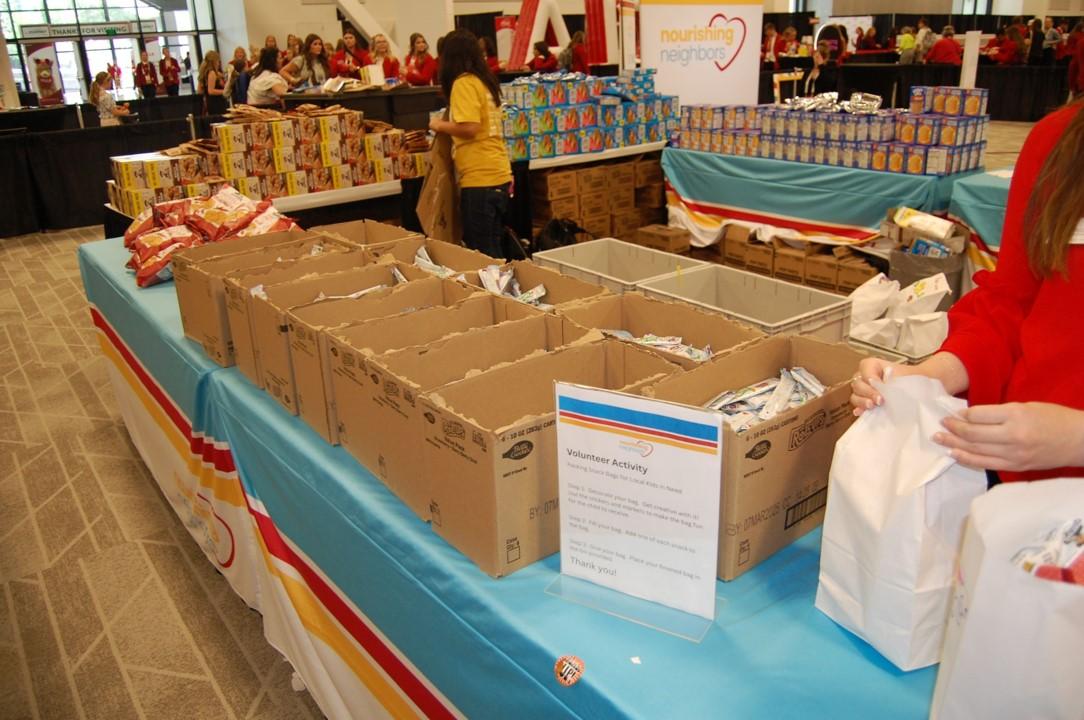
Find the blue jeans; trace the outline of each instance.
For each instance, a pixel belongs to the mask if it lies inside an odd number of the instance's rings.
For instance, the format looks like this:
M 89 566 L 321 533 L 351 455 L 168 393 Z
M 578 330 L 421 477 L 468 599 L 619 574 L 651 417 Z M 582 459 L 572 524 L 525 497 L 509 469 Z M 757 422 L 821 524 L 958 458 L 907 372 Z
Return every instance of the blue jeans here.
M 502 240 L 505 224 L 505 217 L 508 211 L 510 202 L 510 183 L 499 186 L 491 187 L 473 187 L 461 188 L 460 198 L 461 221 L 463 233 L 463 244 L 470 248 L 484 253 L 495 258 L 502 258 Z

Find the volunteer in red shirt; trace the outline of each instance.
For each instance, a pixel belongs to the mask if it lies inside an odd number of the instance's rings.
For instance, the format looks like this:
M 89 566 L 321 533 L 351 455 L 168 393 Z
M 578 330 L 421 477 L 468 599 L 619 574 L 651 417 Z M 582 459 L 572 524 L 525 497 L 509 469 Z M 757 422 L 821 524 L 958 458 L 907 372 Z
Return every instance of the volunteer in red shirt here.
M 163 56 L 159 63 L 159 71 L 168 96 L 175 96 L 179 95 L 180 78 L 180 66 L 176 59 L 172 58 L 168 46 L 162 49 Z
M 1067 40 L 1059 48 L 1059 56 L 1058 60 L 1064 64 L 1069 64 L 1076 55 L 1078 48 L 1084 41 L 1084 22 L 1078 22 L 1072 31 L 1067 36 Z
M 570 57 L 570 65 L 567 69 L 572 72 L 589 74 L 589 69 L 588 56 L 585 44 L 585 33 L 582 31 L 576 31 L 572 36 L 569 45 L 566 47 Z
M 492 39 L 487 36 L 482 36 L 478 38 L 479 47 L 482 51 L 488 67 L 495 75 L 501 72 L 503 63 L 499 60 L 497 51 Z
M 1078 101 L 1047 116 L 1033 128 L 1019 156 L 1011 184 L 997 269 L 975 274 L 976 289 L 961 298 L 949 312 L 950 333 L 939 352 L 916 367 L 892 366 L 893 375 L 920 374 L 939 379 L 950 394 L 966 393 L 970 406 L 956 417 L 946 419 L 933 440 L 950 449 L 952 456 L 964 465 L 1000 472 L 1002 481 L 1084 476 L 1084 385 L 1078 365 L 1084 354 L 1084 334 L 1073 329 L 1075 313 L 1084 303 L 1084 184 L 1079 181 L 1079 162 L 1084 153 L 1084 102 Z M 868 381 L 883 377 L 889 362 L 872 358 L 863 360 L 851 388 L 856 415 L 884 401 Z
M 390 43 L 384 34 L 377 34 L 372 37 L 372 50 L 373 62 L 382 64 L 384 73 L 385 81 L 397 81 L 400 75 L 400 61 L 390 52 Z
M 776 29 L 773 23 L 766 23 L 764 27 L 764 38 L 761 49 L 761 60 L 763 65 L 768 69 L 779 69 L 778 57 L 786 53 L 786 40 L 781 36 L 777 34 Z
M 1022 50 L 1024 43 L 1023 38 L 1015 25 L 1007 29 L 1005 38 L 998 47 L 997 52 L 993 57 L 997 65 L 1010 65 L 1019 64 L 1023 62 Z
M 411 50 L 406 59 L 405 74 L 405 81 L 412 86 L 425 86 L 432 85 L 437 72 L 437 62 L 428 51 L 429 47 L 423 35 L 419 33 L 413 33 L 410 37 L 410 44 Z
M 149 62 L 147 50 L 143 50 L 140 54 L 140 62 L 136 66 L 134 76 L 135 84 L 140 90 L 144 99 L 154 99 L 156 96 L 158 80 L 157 73 L 154 64 Z
M 557 56 L 553 55 L 545 41 L 539 41 L 534 44 L 533 49 L 533 57 L 526 67 L 532 72 L 541 73 L 548 73 L 555 72 L 558 68 L 558 61 Z
M 1079 99 L 1084 98 L 1084 40 L 1076 44 L 1075 52 L 1068 69 L 1070 90 L 1074 98 Z
M 358 78 L 360 74 L 360 69 L 373 63 L 372 59 L 368 51 L 358 46 L 357 37 L 353 30 L 346 30 L 343 34 L 343 48 L 333 55 L 331 61 L 331 71 L 333 76 Z
M 943 64 L 960 66 L 962 62 L 962 47 L 954 40 L 954 28 L 950 26 L 944 26 L 941 39 L 934 43 L 926 55 L 925 63 L 930 64 Z

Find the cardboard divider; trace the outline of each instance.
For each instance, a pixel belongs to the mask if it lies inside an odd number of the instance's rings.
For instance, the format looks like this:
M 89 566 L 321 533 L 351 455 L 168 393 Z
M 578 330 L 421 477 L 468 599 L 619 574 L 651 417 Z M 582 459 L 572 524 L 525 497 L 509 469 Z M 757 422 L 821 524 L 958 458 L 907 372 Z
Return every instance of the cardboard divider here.
M 299 279 L 307 275 L 326 274 L 372 264 L 374 258 L 369 250 L 362 248 L 344 252 L 328 253 L 312 257 L 306 256 L 257 270 L 229 274 L 224 278 L 227 318 L 233 345 L 235 366 L 250 380 L 260 388 L 260 375 L 252 326 L 253 290 Z
M 316 232 L 338 238 L 358 246 L 367 247 L 375 253 L 379 254 L 388 251 L 398 241 L 411 238 L 422 237 L 419 233 L 399 227 L 369 219 L 364 219 L 339 223 L 317 226 L 310 228 L 310 232 Z
M 778 375 L 780 368 L 803 367 L 814 374 L 827 388 L 824 395 L 753 426 L 739 435 L 724 423 L 724 460 L 721 481 L 720 532 L 718 578 L 730 581 L 822 523 L 827 499 L 828 478 L 835 444 L 854 420 L 850 403 L 850 380 L 864 355 L 843 344 L 831 344 L 800 336 L 770 337 L 730 352 L 683 374 L 665 379 L 643 390 L 645 396 L 700 408 L 724 391 L 738 389 Z
M 420 411 L 424 420 L 424 474 L 432 486 L 432 522 L 434 530 L 493 577 L 509 574 L 559 550 L 559 526 L 554 381 L 563 381 L 633 393 L 681 369 L 642 348 L 610 339 L 571 347 L 499 367 L 420 396 Z
M 185 249 L 174 254 L 172 261 L 175 287 L 185 336 L 200 344 L 210 359 L 223 366 L 233 365 L 233 355 L 221 277 L 232 271 L 271 265 L 280 257 L 299 257 L 317 244 L 327 243 L 327 239 L 317 234 L 290 231 L 229 240 Z
M 343 373 L 333 374 L 337 397 L 341 400 L 339 417 L 344 445 L 357 459 L 368 467 L 422 519 L 429 520 L 432 495 L 430 480 L 423 462 L 423 438 L 425 424 L 417 403 L 419 395 L 501 364 L 514 362 L 538 353 L 553 351 L 568 344 L 601 339 L 601 334 L 581 327 L 566 318 L 544 314 L 468 330 L 424 346 L 415 346 L 364 359 L 364 377 L 354 383 Z
M 395 263 L 411 282 L 396 286 L 392 285 L 357 298 L 330 299 L 296 307 L 287 312 L 288 342 L 299 416 L 332 445 L 338 444 L 338 421 L 334 390 L 331 383 L 330 352 L 327 332 L 353 323 L 438 305 L 452 305 L 475 294 L 479 290 L 453 280 L 442 280 L 411 266 Z
M 501 264 L 505 261 L 466 247 L 419 236 L 417 237 L 404 239 L 384 248 L 382 252 L 393 257 L 398 261 L 407 264 L 414 264 L 417 251 L 424 247 L 432 261 L 447 268 L 464 273 L 467 281 L 473 285 L 480 286 L 476 271 L 493 264 Z
M 287 282 L 265 287 L 262 294 L 252 296 L 250 320 L 257 367 L 259 374 L 258 385 L 265 390 L 290 413 L 297 414 L 297 404 L 293 368 L 290 357 L 287 319 L 286 314 L 291 308 L 312 303 L 322 292 L 326 295 L 344 295 L 383 283 L 392 284 L 390 264 L 378 264 L 326 274 L 318 273 Z M 421 271 L 399 264 L 416 278 Z
M 627 293 L 620 296 L 603 296 L 563 308 L 560 313 L 585 327 L 602 330 L 626 330 L 636 337 L 652 334 L 659 336 L 680 336 L 683 342 L 698 348 L 710 347 L 716 355 L 765 336 L 762 332 L 728 319 L 718 314 L 708 312 L 687 304 L 649 298 L 637 293 Z M 641 346 L 689 370 L 701 364 L 693 359 L 673 354 L 658 348 Z
M 506 266 L 512 268 L 521 291 L 526 292 L 541 284 L 545 286 L 547 292 L 540 302 L 558 308 L 564 305 L 608 293 L 606 288 L 595 285 L 573 278 L 565 276 L 551 269 L 545 268 L 528 261 L 514 261 Z

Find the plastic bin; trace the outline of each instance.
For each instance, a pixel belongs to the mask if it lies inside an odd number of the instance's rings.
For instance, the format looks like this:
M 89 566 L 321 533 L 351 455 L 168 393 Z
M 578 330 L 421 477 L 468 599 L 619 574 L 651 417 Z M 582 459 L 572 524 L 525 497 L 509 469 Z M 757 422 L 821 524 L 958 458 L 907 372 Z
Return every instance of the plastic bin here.
M 703 261 L 641 246 L 611 238 L 605 238 L 534 253 L 533 260 L 539 265 L 556 270 L 565 275 L 605 287 L 618 294 L 636 289 L 641 282 L 682 271 L 709 265 Z
M 849 334 L 851 303 L 849 299 L 835 294 L 718 265 L 709 265 L 643 282 L 638 287 L 647 295 L 690 303 L 719 313 L 760 330 L 769 335 L 784 334 L 806 335 L 833 342 L 845 341 Z
M 902 353 L 897 350 L 887 348 L 850 337 L 849 336 L 847 342 L 857 350 L 871 356 L 877 357 L 905 365 L 917 365 L 931 356 L 936 353 L 929 353 L 925 355 L 917 356 L 909 355 Z

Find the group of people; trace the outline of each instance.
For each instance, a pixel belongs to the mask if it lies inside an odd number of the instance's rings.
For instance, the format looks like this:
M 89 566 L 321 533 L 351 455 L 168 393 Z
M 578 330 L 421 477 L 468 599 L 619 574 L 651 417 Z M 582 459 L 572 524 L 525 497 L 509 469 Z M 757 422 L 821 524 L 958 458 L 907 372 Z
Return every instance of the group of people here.
M 995 37 L 983 47 L 980 61 L 1005 65 L 1025 64 L 1034 66 L 1069 65 L 1084 47 L 1084 22 L 1077 22 L 1070 32 L 1066 21 L 1057 24 L 1049 17 L 1042 21 L 1035 19 L 1028 23 L 1018 16 L 1012 24 L 999 28 Z

